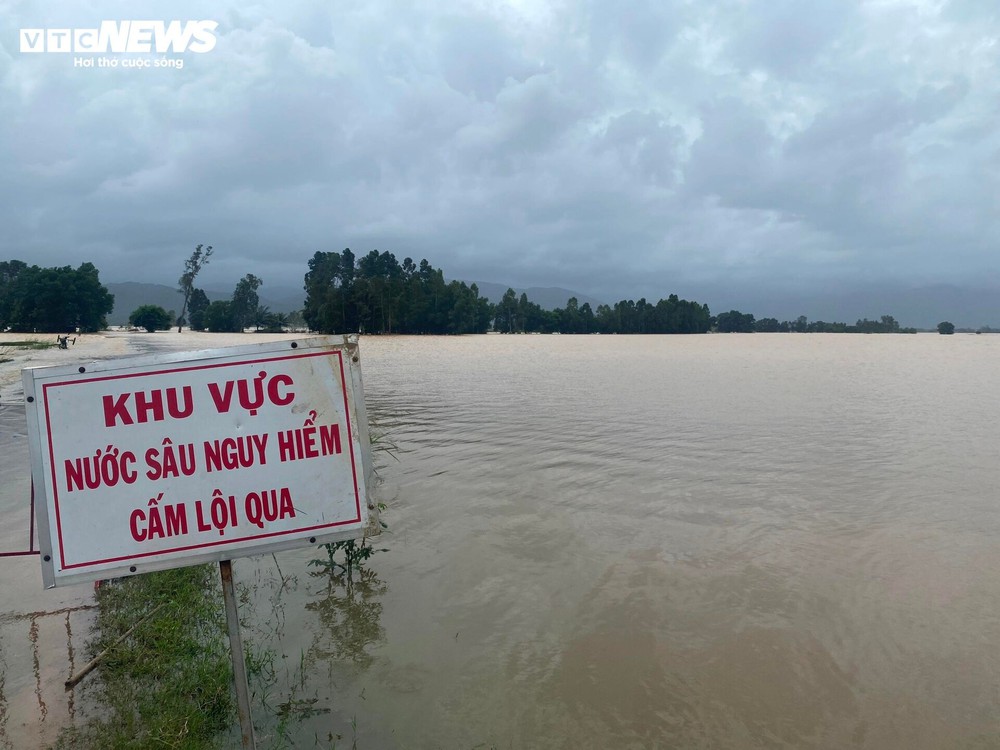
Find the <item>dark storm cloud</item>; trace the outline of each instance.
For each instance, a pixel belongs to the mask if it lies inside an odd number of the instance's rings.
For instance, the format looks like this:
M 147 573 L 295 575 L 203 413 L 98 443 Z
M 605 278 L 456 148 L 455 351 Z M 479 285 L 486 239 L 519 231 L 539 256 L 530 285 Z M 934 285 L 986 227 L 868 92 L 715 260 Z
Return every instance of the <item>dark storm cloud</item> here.
M 2 255 L 50 265 L 94 260 L 107 278 L 173 282 L 194 243 L 212 243 L 218 250 L 205 276 L 227 284 L 250 269 L 272 284 L 300 285 L 307 260 L 316 249 L 390 250 L 400 257 L 427 258 L 452 276 L 540 286 L 569 286 L 608 298 L 661 296 L 696 285 L 816 286 L 835 279 L 961 282 L 993 273 L 998 226 L 998 15 L 991 3 L 958 2 L 737 0 L 713 3 L 655 2 L 622 4 L 593 0 L 574 4 L 217 4 L 210 13 L 195 3 L 90 3 L 65 12 L 50 4 L 24 2 L 0 11 L 0 216 L 4 229 Z M 184 54 L 184 70 L 78 70 L 67 57 L 19 53 L 17 31 L 21 27 L 89 26 L 105 18 L 207 18 L 219 21 L 217 48 L 203 55 Z

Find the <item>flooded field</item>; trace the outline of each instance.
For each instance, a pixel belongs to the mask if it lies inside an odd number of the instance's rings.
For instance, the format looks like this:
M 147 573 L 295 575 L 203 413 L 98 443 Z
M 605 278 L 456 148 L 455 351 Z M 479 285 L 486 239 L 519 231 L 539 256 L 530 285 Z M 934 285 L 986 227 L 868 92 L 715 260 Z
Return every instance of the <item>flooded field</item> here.
M 369 416 L 390 451 L 377 452 L 388 533 L 376 542 L 381 551 L 353 578 L 325 568 L 326 551 L 310 548 L 234 563 L 251 641 L 270 656 L 254 686 L 260 746 L 399 748 L 978 748 L 995 746 L 1000 735 L 1000 622 L 995 614 L 1000 598 L 1000 511 L 996 502 L 999 405 L 989 397 L 1000 362 L 1000 338 L 988 336 L 757 335 L 662 337 L 489 336 L 448 338 L 362 338 L 361 349 Z M 79 709 L 61 684 L 80 655 L 88 624 L 89 586 L 42 592 L 36 558 L 3 558 L 4 607 L 0 619 L 0 747 L 39 747 Z M 21 406 L 0 406 L 2 550 L 23 549 L 27 530 L 27 462 Z M 147 351 L 177 347 L 181 340 L 159 335 L 141 339 Z
M 38 556 L 0 557 L 0 584 L 3 594 L 0 610 L 0 747 L 13 749 L 43 747 L 55 740 L 60 727 L 76 717 L 76 691 L 65 692 L 63 683 L 86 659 L 82 652 L 91 621 L 90 610 L 93 606 L 90 586 L 43 592 Z M 26 551 L 31 547 L 30 514 L 30 482 L 23 406 L 0 404 L 0 511 L 4 515 L 0 528 L 0 552 Z

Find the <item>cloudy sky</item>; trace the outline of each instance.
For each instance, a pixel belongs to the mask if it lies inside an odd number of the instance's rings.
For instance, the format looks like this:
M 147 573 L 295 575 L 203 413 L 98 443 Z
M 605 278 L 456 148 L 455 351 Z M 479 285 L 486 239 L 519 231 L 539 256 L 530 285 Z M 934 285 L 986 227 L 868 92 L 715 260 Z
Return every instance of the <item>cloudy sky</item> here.
M 574 289 L 606 300 L 704 294 L 743 299 L 750 293 L 811 295 L 875 284 L 1000 287 L 997 256 L 1000 209 L 1000 6 L 993 0 L 746 0 L 386 2 L 204 2 L 3 0 L 0 8 L 0 255 L 48 266 L 95 261 L 106 281 L 176 282 L 184 259 L 198 242 L 216 247 L 203 281 L 229 285 L 250 270 L 272 285 L 298 286 L 315 250 L 386 250 L 442 267 L 448 277 Z M 74 68 L 72 54 L 20 52 L 20 28 L 93 28 L 106 19 L 215 20 L 217 44 L 210 52 L 154 55 L 183 61 L 183 69 Z

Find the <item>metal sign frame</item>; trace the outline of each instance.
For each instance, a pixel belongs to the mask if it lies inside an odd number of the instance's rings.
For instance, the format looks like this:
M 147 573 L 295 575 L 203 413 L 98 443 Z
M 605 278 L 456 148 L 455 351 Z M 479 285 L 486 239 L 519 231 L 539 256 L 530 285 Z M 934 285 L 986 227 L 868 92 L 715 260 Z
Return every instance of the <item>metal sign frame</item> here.
M 276 552 L 281 550 L 376 535 L 380 529 L 376 504 L 369 499 L 373 467 L 356 335 L 317 337 L 190 352 L 146 355 L 63 366 L 28 368 L 22 371 L 44 586 L 51 587 Z M 175 445 L 189 449 L 187 464 L 173 462 L 168 475 L 166 452 Z M 123 508 L 130 511 L 127 531 L 138 546 L 133 554 L 123 531 Z M 166 537 L 160 502 L 173 504 Z M 92 559 L 79 551 L 93 548 L 104 556 Z M 222 490 L 228 480 L 238 491 Z M 86 539 L 74 524 L 89 529 Z

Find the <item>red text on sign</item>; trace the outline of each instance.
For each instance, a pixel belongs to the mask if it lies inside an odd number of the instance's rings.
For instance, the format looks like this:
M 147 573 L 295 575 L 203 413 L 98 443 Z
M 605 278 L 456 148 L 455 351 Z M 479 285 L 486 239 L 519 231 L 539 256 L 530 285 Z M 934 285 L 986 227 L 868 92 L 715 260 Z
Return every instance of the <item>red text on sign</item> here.
M 116 447 L 110 444 L 104 449 L 98 449 L 93 456 L 85 456 L 80 458 L 64 460 L 64 469 L 68 491 L 87 489 L 96 489 L 101 486 L 113 487 L 120 482 L 131 484 L 137 480 L 137 473 L 134 468 L 136 457 L 130 450 L 122 452 Z
M 229 412 L 232 406 L 232 400 L 235 391 L 239 405 L 253 417 L 264 404 L 266 399 L 276 406 L 286 406 L 294 400 L 294 393 L 287 388 L 293 384 L 292 378 L 286 374 L 273 375 L 268 381 L 266 371 L 261 371 L 251 380 L 244 379 L 227 381 L 221 389 L 218 383 L 209 383 L 208 388 L 216 409 L 220 414 Z
M 230 470 L 249 467 L 256 464 L 265 465 L 266 461 L 265 451 L 268 438 L 268 433 L 258 435 L 239 436 L 235 438 L 218 439 L 204 442 L 204 451 L 207 471 Z
M 110 427 L 155 421 L 162 421 L 168 416 L 179 420 L 192 414 L 194 406 L 191 386 L 183 386 L 178 398 L 178 389 L 174 387 L 149 391 L 139 391 L 121 394 L 117 396 L 107 395 L 103 396 L 103 407 L 105 426 Z
M 338 454 L 342 453 L 339 424 L 311 426 L 277 432 L 279 456 L 281 462 Z
M 162 497 L 162 493 L 156 498 L 151 498 L 146 508 L 140 508 L 133 511 L 130 517 L 130 529 L 133 539 L 139 542 L 187 534 L 188 528 L 186 509 L 183 503 L 174 505 L 166 504 L 162 508 L 157 504 Z

